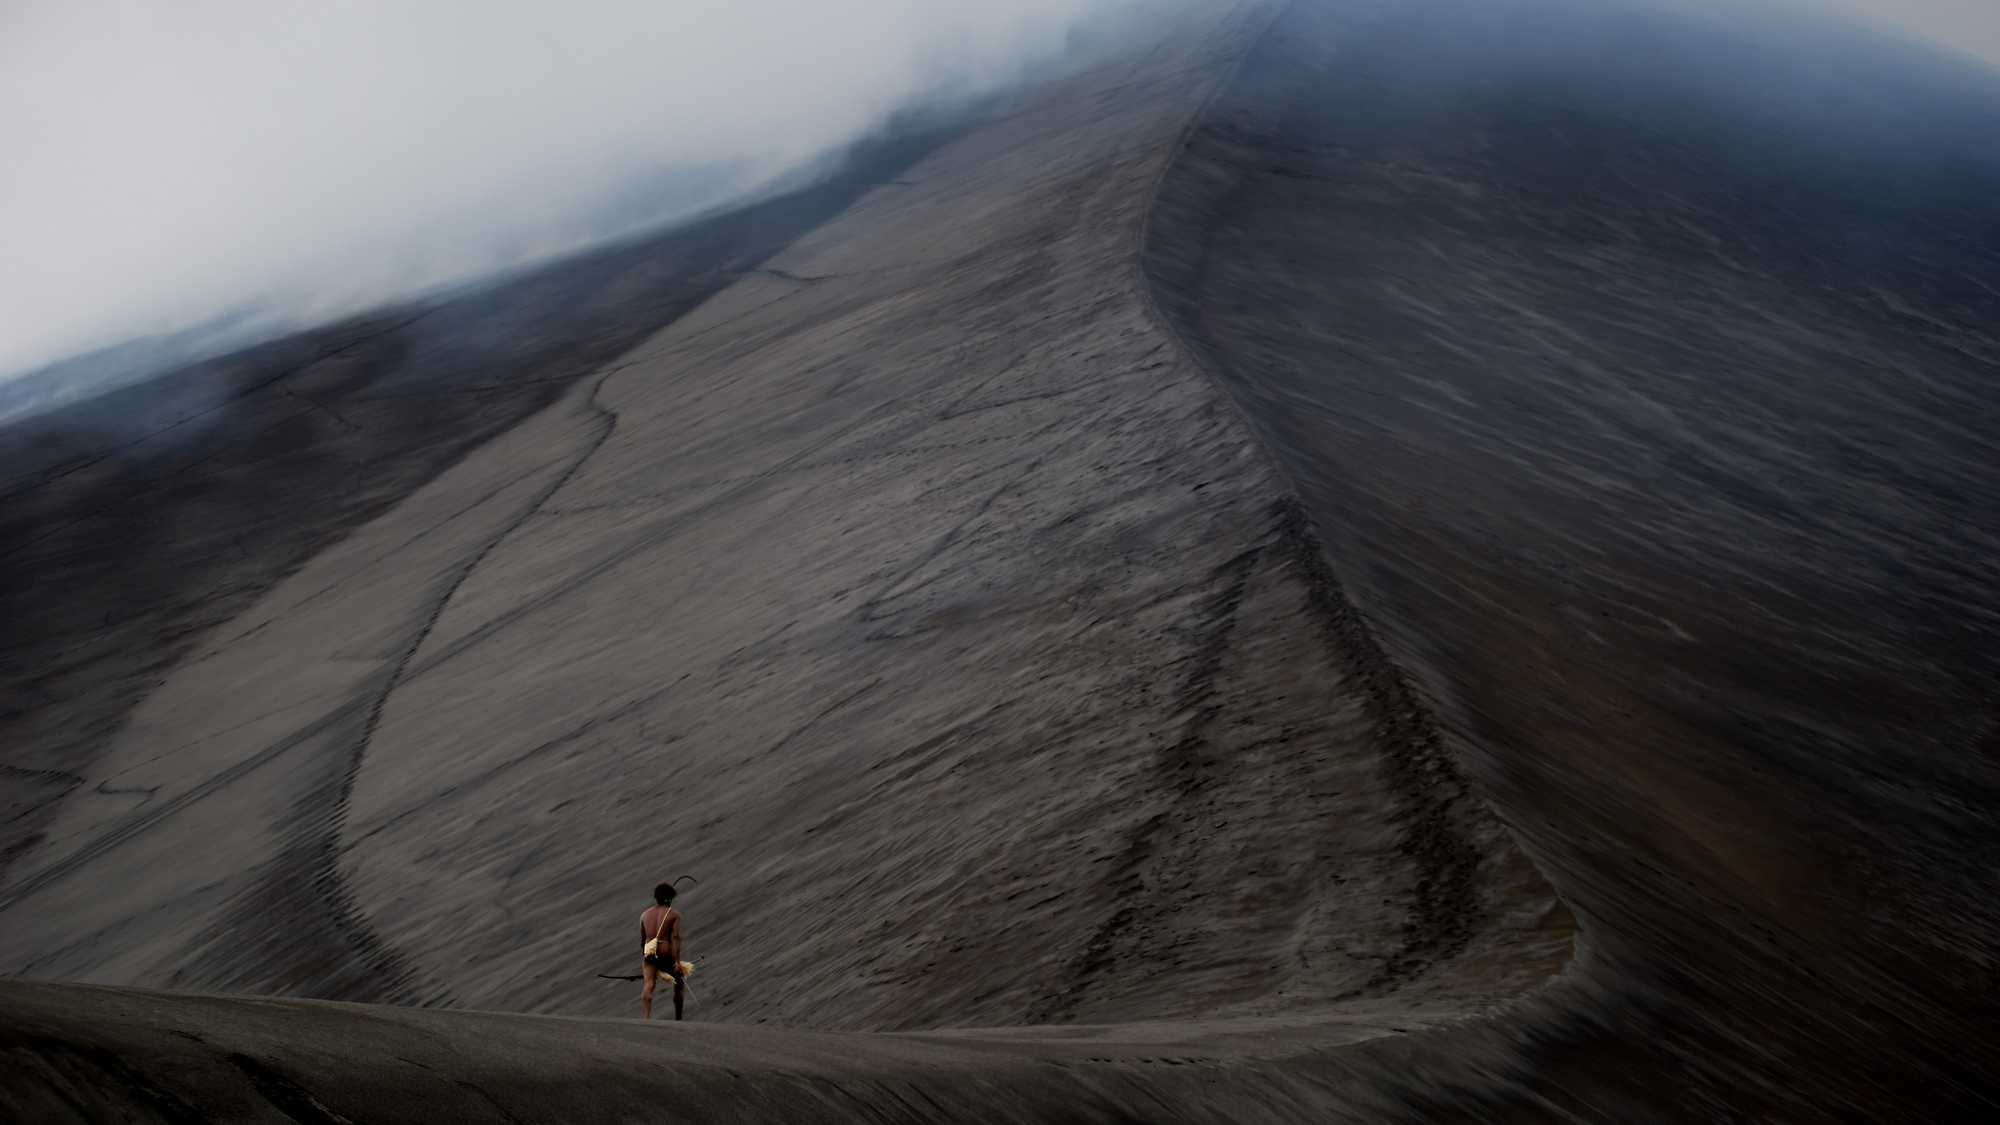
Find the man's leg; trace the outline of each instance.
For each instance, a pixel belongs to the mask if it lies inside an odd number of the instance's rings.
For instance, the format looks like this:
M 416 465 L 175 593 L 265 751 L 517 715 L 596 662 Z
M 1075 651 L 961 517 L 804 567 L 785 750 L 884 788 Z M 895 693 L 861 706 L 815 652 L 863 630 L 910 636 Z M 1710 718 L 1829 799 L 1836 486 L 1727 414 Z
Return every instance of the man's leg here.
M 673 1000 L 674 1008 L 674 1017 L 676 1021 L 682 1020 L 685 994 L 685 989 L 683 981 L 680 977 L 676 976 L 674 980 Z
M 658 974 L 656 969 L 650 965 L 645 965 L 643 969 L 642 1008 L 643 1018 L 650 1021 L 654 994 Z

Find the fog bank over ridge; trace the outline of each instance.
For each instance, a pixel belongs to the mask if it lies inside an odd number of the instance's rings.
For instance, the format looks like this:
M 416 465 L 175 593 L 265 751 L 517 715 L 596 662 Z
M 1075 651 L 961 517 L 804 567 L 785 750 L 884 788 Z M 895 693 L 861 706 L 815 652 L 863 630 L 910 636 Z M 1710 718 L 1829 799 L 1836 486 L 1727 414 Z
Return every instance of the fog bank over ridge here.
M 229 317 L 236 333 L 327 319 L 435 286 L 538 260 L 746 194 L 918 104 L 1000 88 L 1041 64 L 1115 48 L 1122 23 L 1200 0 L 1013 0 L 940 4 L 927 0 L 677 2 L 502 0 L 362 0 L 329 8 L 239 0 L 163 5 L 114 0 L 23 0 L 0 8 L 0 142 L 11 170 L 0 189 L 0 381 L 85 350 Z M 2000 17 L 1982 0 L 1636 0 L 1661 6 L 1805 18 L 1853 16 L 1987 58 L 2000 59 Z
M 419 289 L 516 265 L 727 199 L 875 129 L 901 108 L 1001 88 L 1034 67 L 1114 41 L 1120 19 L 1188 0 L 1039 0 L 943 5 L 923 0 L 872 0 L 834 5 L 786 0 L 679 3 L 590 0 L 556 6 L 541 0 L 366 0 L 330 7 L 234 0 L 175 5 L 30 0 L 0 8 L 0 136 L 11 170 L 0 187 L 0 379 L 78 351 L 201 322 L 229 310 L 274 305 L 302 320 L 339 314 Z

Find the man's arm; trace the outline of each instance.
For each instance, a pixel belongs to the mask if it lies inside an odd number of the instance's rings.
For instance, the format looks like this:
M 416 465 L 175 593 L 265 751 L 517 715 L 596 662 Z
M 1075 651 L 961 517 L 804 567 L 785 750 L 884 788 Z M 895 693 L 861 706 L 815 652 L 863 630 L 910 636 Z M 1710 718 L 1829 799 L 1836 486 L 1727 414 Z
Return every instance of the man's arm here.
M 673 968 L 673 975 L 678 979 L 681 975 L 680 965 L 682 958 L 682 922 L 681 917 L 676 910 L 672 917 L 670 947 L 670 963 Z

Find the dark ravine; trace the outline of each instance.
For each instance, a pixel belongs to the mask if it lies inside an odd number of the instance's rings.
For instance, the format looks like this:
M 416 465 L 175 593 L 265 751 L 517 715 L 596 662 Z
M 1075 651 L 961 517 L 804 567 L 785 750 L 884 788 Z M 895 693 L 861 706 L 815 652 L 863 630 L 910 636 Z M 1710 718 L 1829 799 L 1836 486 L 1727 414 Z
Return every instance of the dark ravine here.
M 1297 499 L 1288 497 L 1276 506 L 1280 541 L 1293 563 L 1306 577 L 1317 617 L 1335 649 L 1345 655 L 1350 675 L 1362 686 L 1381 745 L 1391 748 L 1382 761 L 1400 803 L 1403 834 L 1398 845 L 1421 872 L 1415 905 L 1400 952 L 1354 994 L 1390 989 L 1399 981 L 1421 973 L 1431 964 L 1457 955 L 1480 923 L 1482 907 L 1475 894 L 1480 855 L 1465 837 L 1460 818 L 1489 816 L 1444 749 L 1430 710 L 1414 695 L 1404 672 L 1389 658 L 1327 564 L 1324 547 Z
M 1276 545 L 1305 578 L 1315 619 L 1351 680 L 1361 686 L 1389 782 L 1399 802 L 1403 835 L 1397 846 L 1420 871 L 1417 896 L 1400 949 L 1372 978 L 1338 998 L 1349 999 L 1386 989 L 1461 951 L 1483 908 L 1474 891 L 1480 855 L 1464 836 L 1463 818 L 1490 820 L 1490 813 L 1466 783 L 1442 743 L 1429 705 L 1414 693 L 1406 675 L 1386 653 L 1328 565 L 1324 544 L 1299 500 L 1284 457 L 1265 451 L 1294 492 L 1274 504 Z M 1290 34 L 1297 0 L 1289 0 L 1264 36 L 1181 135 L 1179 155 L 1154 187 L 1142 228 L 1143 240 L 1136 257 L 1152 312 L 1195 366 L 1215 379 L 1253 433 L 1258 428 L 1229 382 L 1227 362 L 1207 330 L 1202 305 L 1212 223 L 1229 208 L 1241 183 L 1240 177 L 1184 154 L 1219 129 L 1242 128 L 1238 120 L 1223 124 L 1222 116 L 1257 119 L 1278 110 L 1274 101 L 1241 99 L 1242 72 L 1269 66 L 1269 40 Z
M 1189 716 L 1177 738 L 1160 746 L 1154 768 L 1166 777 L 1174 798 L 1168 806 L 1138 822 L 1130 832 L 1126 845 L 1105 873 L 1103 892 L 1115 902 L 1114 910 L 1083 942 L 1072 965 L 1064 971 L 1059 988 L 1029 1012 L 1026 1022 L 1032 1025 L 1061 1022 L 1076 999 L 1086 993 L 1095 977 L 1115 959 L 1114 947 L 1126 943 L 1142 910 L 1161 916 L 1171 910 L 1171 903 L 1142 901 L 1150 890 L 1156 897 L 1162 880 L 1141 870 L 1154 865 L 1174 827 L 1198 816 L 1197 803 L 1214 780 L 1213 748 L 1207 744 L 1207 731 L 1224 709 L 1215 702 L 1215 680 L 1222 668 L 1239 610 L 1264 549 L 1254 547 L 1219 566 L 1212 574 L 1216 589 L 1198 613 L 1205 634 L 1190 658 L 1187 679 L 1181 688 L 1176 709 Z

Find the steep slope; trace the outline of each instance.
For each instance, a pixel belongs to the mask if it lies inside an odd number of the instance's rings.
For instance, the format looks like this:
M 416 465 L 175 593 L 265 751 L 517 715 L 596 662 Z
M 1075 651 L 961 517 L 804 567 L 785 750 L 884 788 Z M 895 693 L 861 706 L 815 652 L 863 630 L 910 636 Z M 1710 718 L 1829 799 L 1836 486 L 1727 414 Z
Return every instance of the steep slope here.
M 699 1014 L 728 1021 L 933 1031 L 891 1035 L 510 1016 L 6 984 L 2 1106 L 16 1115 L 384 1121 L 677 1115 L 707 1120 L 1973 1120 L 1993 1107 L 1993 624 L 2000 614 L 1991 568 L 1996 181 L 1965 139 L 1990 134 L 1986 80 L 1837 38 L 1779 41 L 1601 5 L 1340 2 L 1202 10 L 1143 52 L 1001 109 L 325 552 L 196 645 L 102 752 L 152 787 L 153 812 L 125 815 L 70 801 L 8 909 L 7 954 L 38 972 L 137 982 L 192 964 L 208 983 L 325 995 L 329 981 L 419 1002 L 590 1013 L 630 1004 L 588 975 L 630 959 L 633 899 L 654 877 L 690 871 Z M 1588 925 L 1580 959 L 1546 989 L 1571 940 L 1567 918 L 1480 797 L 1487 793 Z M 1833 88 L 1745 113 L 1737 83 L 1787 89 L 1827 56 L 1862 65 Z M 333 936 L 309 978 L 289 935 Z M 205 935 L 144 927 L 175 908 L 204 919 Z
M 630 1013 L 633 996 L 594 973 L 630 970 L 632 918 L 656 878 L 696 873 L 688 904 L 701 1018 L 873 1029 L 1210 1018 L 1199 1036 L 1138 1028 L 1057 1053 L 1153 1057 L 1167 1044 L 1238 1053 L 1272 1035 L 1298 1049 L 1408 1029 L 1490 1007 L 1540 982 L 1569 955 L 1568 917 L 1453 765 L 1397 672 L 1333 585 L 1298 509 L 1215 385 L 1158 318 L 1137 261 L 1153 195 L 1193 118 L 1276 14 L 1270 4 L 1196 7 L 1138 51 L 1001 107 L 811 233 L 322 551 L 194 643 L 147 691 L 11 871 L 0 956 L 32 976 L 575 1013 Z M 42 990 L 16 992 L 39 1051 L 61 1038 Z M 949 1038 L 922 1050 L 958 1066 L 999 1047 Z M 297 1018 L 339 1034 L 347 1009 L 296 1008 Z M 1046 1030 L 1000 1052 L 1031 1068 Z
M 1468 1107 L 1434 1074 L 1407 1092 L 1430 1112 L 1483 1119 L 1499 1105 L 1606 1120 L 1652 1107 L 1678 1118 L 1975 1120 L 2000 1110 L 1993 952 L 2000 940 L 2000 789 L 1991 685 L 2000 668 L 1999 541 L 2000 323 L 2000 80 L 1937 58 L 1811 26 L 1727 30 L 1651 8 L 1561 1 L 1355 3 L 1295 5 L 1193 139 L 1162 206 L 1152 262 L 1173 306 L 1327 534 L 1330 562 L 1442 720 L 1454 747 L 1586 924 L 1591 955 L 1533 1019 L 1490 1028 L 1496 1067 L 1525 1081 Z

